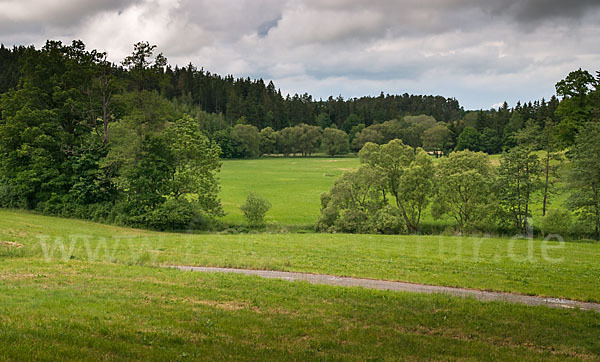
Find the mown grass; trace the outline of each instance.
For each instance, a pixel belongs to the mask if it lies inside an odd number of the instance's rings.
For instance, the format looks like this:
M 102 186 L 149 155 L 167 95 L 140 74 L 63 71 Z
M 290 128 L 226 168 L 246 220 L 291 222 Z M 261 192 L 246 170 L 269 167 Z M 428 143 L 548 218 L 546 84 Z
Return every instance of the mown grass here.
M 102 263 L 89 263 L 76 260 L 49 263 L 31 257 L 0 259 L 0 360 L 25 360 L 328 360 L 464 359 L 483 360 L 594 360 L 600 357 L 600 314 L 575 310 L 563 310 L 507 304 L 498 302 L 485 303 L 442 295 L 425 295 L 322 286 L 236 275 L 195 273 L 149 267 Z
M 159 233 L 115 227 L 81 221 L 48 217 L 4 210 L 0 212 L 0 240 L 18 242 L 25 246 L 20 249 L 0 248 L 0 255 L 69 260 L 106 261 L 124 264 L 143 264 L 156 265 L 177 264 L 296 271 L 393 280 L 568 298 L 600 302 L 600 243 L 550 242 L 523 239 L 433 236 L 401 236 L 322 234 L 280 234 L 200 235 Z
M 297 157 L 295 158 L 264 158 L 249 160 L 224 160 L 220 175 L 222 204 L 227 215 L 223 218 L 224 222 L 232 224 L 244 224 L 244 218 L 239 208 L 245 201 L 247 194 L 251 191 L 256 192 L 270 201 L 273 208 L 267 213 L 267 221 L 288 225 L 313 225 L 318 219 L 320 212 L 320 195 L 330 189 L 334 182 L 344 171 L 357 168 L 359 164 L 358 158 L 311 158 Z

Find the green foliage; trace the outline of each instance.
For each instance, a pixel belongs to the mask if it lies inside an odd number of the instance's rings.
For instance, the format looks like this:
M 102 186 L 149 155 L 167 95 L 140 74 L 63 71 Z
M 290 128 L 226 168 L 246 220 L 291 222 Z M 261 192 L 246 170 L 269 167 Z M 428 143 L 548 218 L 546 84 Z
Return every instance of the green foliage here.
M 247 197 L 245 204 L 240 207 L 250 227 L 256 228 L 260 228 L 265 226 L 265 218 L 266 214 L 271 207 L 271 203 L 260 195 L 250 192 Z
M 298 147 L 297 142 L 300 136 L 299 129 L 295 127 L 286 127 L 277 133 L 277 148 L 279 152 L 286 156 L 297 153 L 299 151 Z
M 436 126 L 437 125 L 435 117 L 422 114 L 415 116 L 406 116 L 402 118 L 402 122 L 400 122 L 401 128 L 399 137 L 392 137 L 395 138 L 399 138 L 406 144 L 414 148 L 423 147 L 423 136 L 425 131 Z M 387 140 L 391 140 L 391 137 L 387 137 Z
M 384 141 L 384 137 L 377 128 L 379 127 L 367 127 L 356 133 L 356 134 L 352 141 L 352 150 L 357 151 L 361 150 L 365 144 L 369 143 L 382 144 Z
M 491 128 L 486 127 L 483 131 L 480 136 L 480 146 L 482 151 L 488 154 L 496 154 L 502 152 L 502 140 L 500 136 L 496 130 Z
M 348 135 L 344 131 L 333 128 L 326 128 L 323 132 L 322 139 L 322 143 L 324 151 L 330 156 L 341 155 L 345 154 L 349 152 L 349 139 Z
M 341 128 L 344 132 L 349 133 L 352 129 L 353 128 L 362 123 L 363 123 L 361 119 L 358 115 L 357 115 L 353 113 L 349 115 L 348 116 L 344 121 Z
M 368 142 L 360 152 L 361 167 L 356 171 L 347 172 L 336 181 L 332 189 L 321 197 L 321 218 L 316 227 L 321 230 L 363 233 L 381 232 L 388 233 L 393 231 L 404 232 L 407 228 L 414 232 L 418 229 L 422 212 L 427 205 L 431 196 L 433 183 L 431 177 L 434 172 L 432 159 L 422 150 L 418 150 L 415 156 L 415 150 L 398 139 L 381 146 Z M 403 227 L 398 225 L 397 220 L 402 220 Z M 387 204 L 394 201 L 394 206 Z
M 529 147 L 523 146 L 517 146 L 502 154 L 500 164 L 497 181 L 498 185 L 498 200 L 515 228 L 525 234 L 528 229 L 528 218 L 531 217 L 531 200 L 533 196 L 543 185 L 540 181 L 541 170 L 541 165 L 536 154 L 530 151 Z
M 95 129 L 96 121 L 93 116 L 97 98 L 91 86 L 99 58 L 95 51 L 87 52 L 81 42 L 75 42 L 70 46 L 64 46 L 59 42 L 48 42 L 42 50 L 30 53 L 23 61 L 22 72 L 22 80 L 18 89 L 10 91 L 0 96 L 0 107 L 2 114 L 0 125 L 0 173 L 4 177 L 3 184 L 10 188 L 11 199 L 6 203 L 21 205 L 28 208 L 37 208 L 39 203 L 47 202 L 56 195 L 64 195 L 72 186 L 70 176 L 73 172 L 72 168 L 88 141 L 90 132 Z
M 503 131 L 503 143 L 506 148 L 511 148 L 517 145 L 517 141 L 514 136 L 520 130 L 525 126 L 525 122 L 522 115 L 520 113 L 514 112 L 510 118 L 508 123 Z
M 360 150 L 366 143 L 370 142 L 378 144 L 383 144 L 399 138 L 402 142 L 414 148 L 422 147 L 423 143 L 423 137 L 426 131 L 437 126 L 436 121 L 434 117 L 423 115 L 417 116 L 405 116 L 400 120 L 394 119 L 378 124 L 374 124 L 366 128 L 361 127 L 351 130 L 352 140 L 352 150 Z M 441 134 L 442 142 L 444 141 L 444 136 Z M 431 133 L 429 137 L 431 140 Z
M 153 56 L 156 45 L 151 45 L 147 42 L 139 42 L 134 45 L 134 50 L 132 54 L 124 59 L 122 63 L 129 71 L 129 75 L 132 79 L 134 84 L 139 91 L 152 89 L 159 85 L 165 81 L 163 73 L 164 69 L 167 65 L 167 59 L 160 53 L 154 57 Z
M 556 83 L 556 91 L 559 96 L 571 98 L 583 98 L 593 89 L 592 87 L 597 84 L 596 78 L 586 70 L 578 69 L 578 70 L 570 72 L 566 78 Z
M 458 138 L 456 148 L 457 151 L 469 150 L 475 152 L 480 151 L 481 147 L 480 142 L 481 135 L 479 133 L 475 128 L 471 127 L 466 127 L 461 133 Z
M 571 214 L 568 210 L 562 209 L 550 209 L 546 215 L 541 219 L 539 226 L 540 230 L 546 235 L 553 234 L 562 236 L 563 238 L 567 236 L 571 231 L 571 226 L 572 222 L 571 218 Z
M 315 119 L 314 124 L 324 129 L 329 127 L 332 125 L 332 121 L 327 113 L 321 113 L 317 115 Z
M 127 222 L 135 226 L 139 226 L 148 227 L 155 230 L 177 230 L 181 231 L 188 230 L 204 230 L 208 229 L 210 225 L 210 221 L 206 219 L 205 215 L 197 202 L 192 202 L 181 198 L 179 199 L 170 199 L 145 213 L 140 215 L 131 217 Z
M 168 195 L 176 199 L 186 198 L 197 203 L 200 209 L 212 216 L 219 216 L 223 214 L 218 196 L 219 190 L 217 179 L 217 174 L 220 170 L 221 164 L 219 156 L 221 151 L 217 144 L 210 141 L 202 132 L 198 123 L 190 117 L 185 115 L 169 126 L 165 132 L 165 137 L 173 155 L 174 173 L 171 177 Z
M 554 181 L 558 178 L 558 167 L 562 164 L 563 156 L 558 152 L 559 146 L 559 142 L 557 138 L 555 123 L 552 119 L 547 118 L 543 129 L 533 120 L 529 120 L 524 128 L 518 131 L 514 134 L 514 138 L 520 147 L 531 151 L 541 149 L 544 153 L 539 165 L 541 171 L 542 184 L 537 186 L 541 187 L 543 201 L 542 210 L 542 215 L 545 215 L 550 196 L 553 192 Z
M 320 147 L 332 155 L 346 151 L 345 135 L 333 129 L 336 125 L 348 132 L 353 149 L 358 150 L 370 142 L 382 145 L 396 139 L 415 149 L 423 145 L 430 151 L 447 153 L 451 147 L 477 149 L 492 153 L 517 146 L 543 149 L 543 213 L 552 189 L 560 147 L 571 146 L 586 122 L 600 119 L 600 96 L 597 79 L 580 68 L 556 84 L 557 93 L 563 99 L 520 104 L 511 109 L 507 105 L 487 111 L 463 111 L 456 100 L 427 96 L 380 96 L 345 100 L 341 97 L 316 102 L 309 94 L 283 97 L 273 83 L 259 80 L 224 78 L 189 66 L 171 68 L 162 54 L 155 55 L 156 47 L 146 42 L 135 43 L 133 54 L 125 58 L 122 67 L 108 62 L 106 53 L 86 49 L 80 40 L 68 45 L 49 40 L 42 49 L 18 47 L 10 50 L 0 46 L 0 190 L 0 206 L 19 207 L 68 216 L 85 217 L 87 207 L 95 219 L 118 220 L 147 215 L 171 199 L 191 201 L 209 218 L 221 214 L 216 177 L 219 167 L 218 156 L 227 157 L 255 157 L 263 153 L 313 155 Z M 402 171 L 384 173 L 387 182 L 378 195 L 384 204 L 395 204 L 410 229 L 418 225 L 422 208 L 428 206 L 428 180 L 423 176 L 428 166 L 415 164 L 417 151 L 408 165 L 384 161 L 368 166 L 386 170 L 391 165 Z M 588 207 L 574 201 L 579 195 L 572 198 L 571 205 L 586 222 L 597 223 Z M 531 193 L 527 191 L 517 196 L 505 191 L 505 212 L 520 208 L 518 200 Z M 516 156 L 512 162 L 505 161 L 503 177 L 510 175 L 520 160 Z M 523 211 L 519 211 L 525 220 L 530 211 Z M 324 136 L 321 128 L 331 125 Z M 424 188 L 412 187 L 423 182 Z
M 377 211 L 374 217 L 373 223 L 374 223 L 373 227 L 378 233 L 385 234 L 405 234 L 409 231 L 406 225 L 402 216 L 397 208 L 390 205 L 386 205 Z
M 311 126 L 303 123 L 295 127 L 294 128 L 298 138 L 296 140 L 296 146 L 303 156 L 309 156 L 318 151 L 321 143 L 322 138 L 321 131 L 320 127 L 315 126 Z
M 362 164 L 375 169 L 383 175 L 384 187 L 382 191 L 384 199 L 387 194 L 393 196 L 395 203 L 402 215 L 408 228 L 413 231 L 417 231 L 421 218 L 422 212 L 429 202 L 432 191 L 433 182 L 431 176 L 434 172 L 432 159 L 421 149 L 415 151 L 412 147 L 405 145 L 399 140 L 394 140 L 380 147 L 370 142 L 365 145 L 359 154 Z
M 259 134 L 260 140 L 260 154 L 271 154 L 276 153 L 277 149 L 277 133 L 270 127 L 266 127 L 261 130 Z
M 426 151 L 435 153 L 436 157 L 442 154 L 446 154 L 450 151 L 452 144 L 451 134 L 449 128 L 444 124 L 438 124 L 434 126 L 425 130 L 423 134 L 423 147 Z
M 493 186 L 495 175 L 487 155 L 479 152 L 466 151 L 452 152 L 449 157 L 440 160 L 437 170 L 436 192 L 432 212 L 434 216 L 438 218 L 447 214 L 454 218 L 462 231 L 469 231 L 481 225 L 481 222 L 491 217 L 494 213 L 493 206 L 494 201 Z
M 231 136 L 232 140 L 236 143 L 237 147 L 237 153 L 243 157 L 258 157 L 260 154 L 260 138 L 258 128 L 252 125 L 240 124 L 236 124 L 233 128 L 231 132 Z
M 115 222 L 155 228 L 182 227 L 181 221 L 162 221 L 171 209 L 174 218 L 180 217 L 179 212 L 187 207 L 195 215 L 201 212 L 206 219 L 222 214 L 215 175 L 219 167 L 219 148 L 207 139 L 197 121 L 180 113 L 178 105 L 151 89 L 164 81 L 165 58 L 160 55 L 151 60 L 154 47 L 146 43 L 138 43 L 133 55 L 126 58 L 127 76 L 116 79 L 116 69 L 106 61 L 106 54 L 86 50 L 82 42 L 76 41 L 68 47 L 59 42 L 49 42 L 38 52 L 32 52 L 23 59 L 22 80 L 17 88 L 1 96 L 2 120 L 0 124 L 0 206 L 35 209 L 45 213 Z M 187 200 L 165 202 L 170 198 Z
M 137 153 L 131 155 L 133 159 L 128 162 L 127 166 L 121 169 L 120 176 L 116 183 L 119 188 L 125 195 L 126 201 L 132 205 L 131 213 L 137 214 L 148 208 L 153 208 L 165 201 L 165 197 L 169 192 L 171 187 L 170 183 L 175 172 L 174 163 L 174 155 L 163 138 L 158 136 L 144 136 L 141 142 L 141 146 Z
M 321 195 L 321 217 L 317 224 L 317 229 L 324 231 L 335 232 L 364 233 L 374 232 L 375 228 L 368 216 L 373 215 L 384 205 L 381 195 L 381 190 L 383 186 L 381 178 L 382 174 L 374 168 L 362 167 L 355 171 L 345 172 L 342 176 L 335 181 L 334 185 L 329 192 Z
M 594 87 L 598 88 L 598 82 L 588 71 L 580 69 L 570 72 L 566 78 L 556 83 L 556 91 L 558 95 L 563 97 L 563 99 L 558 107 L 556 113 L 560 116 L 561 121 L 558 125 L 558 136 L 564 146 L 571 146 L 575 141 L 576 136 L 583 124 L 591 119 L 595 107 L 598 108 L 598 104 L 594 105 L 590 94 Z
M 569 154 L 571 161 L 571 171 L 569 177 L 569 184 L 573 191 L 568 201 L 570 208 L 583 219 L 589 221 L 593 226 L 596 237 L 600 237 L 600 161 L 600 128 L 600 124 L 595 122 L 590 122 L 585 124 L 575 140 L 575 144 Z
M 225 129 L 216 131 L 212 135 L 212 140 L 218 145 L 221 150 L 221 157 L 226 158 L 236 158 L 240 157 L 238 148 L 236 144 L 233 140 L 231 136 L 231 127 Z

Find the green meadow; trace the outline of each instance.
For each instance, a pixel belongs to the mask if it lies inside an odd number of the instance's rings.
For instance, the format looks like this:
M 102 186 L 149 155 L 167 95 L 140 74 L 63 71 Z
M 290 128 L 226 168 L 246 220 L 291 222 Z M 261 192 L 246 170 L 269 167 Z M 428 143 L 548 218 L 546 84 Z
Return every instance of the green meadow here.
M 235 275 L 193 273 L 142 266 L 74 261 L 49 263 L 35 259 L 1 258 L 0 267 L 0 359 L 5 360 L 173 360 L 373 360 L 418 359 L 520 360 L 524 361 L 555 360 L 596 360 L 600 355 L 600 313 L 564 310 L 497 303 L 483 303 L 472 300 L 443 296 L 373 291 L 355 288 L 340 288 Z
M 272 208 L 267 215 L 267 221 L 288 225 L 313 225 L 318 219 L 320 211 L 320 197 L 321 193 L 328 191 L 336 179 L 345 171 L 358 168 L 359 164 L 358 158 L 262 158 L 250 160 L 224 160 L 220 174 L 221 191 L 220 195 L 226 215 L 222 221 L 232 224 L 240 224 L 245 221 L 239 208 L 245 201 L 246 196 L 251 190 L 270 200 Z
M 551 243 L 544 247 L 541 241 L 518 241 L 453 237 L 296 234 L 198 235 L 152 232 L 4 210 L 0 211 L 0 360 L 52 360 L 56 358 L 84 360 L 184 360 L 188 359 L 281 360 L 454 359 L 493 360 L 594 360 L 600 358 L 600 313 L 535 307 L 495 302 L 484 302 L 442 295 L 428 295 L 325 286 L 238 275 L 192 273 L 159 267 L 171 264 L 206 265 L 315 272 L 537 294 L 600 302 L 600 246 L 592 243 Z
M 18 256 L 45 260 L 103 262 L 123 264 L 142 264 L 154 266 L 174 264 L 293 271 L 404 281 L 410 282 L 557 297 L 600 302 L 600 243 L 542 241 L 537 239 L 407 235 L 401 236 L 331 234 L 198 234 L 159 233 L 97 224 L 89 222 L 40 216 L 22 212 L 0 211 L 0 240 L 22 244 L 23 248 L 0 249 L 7 256 Z

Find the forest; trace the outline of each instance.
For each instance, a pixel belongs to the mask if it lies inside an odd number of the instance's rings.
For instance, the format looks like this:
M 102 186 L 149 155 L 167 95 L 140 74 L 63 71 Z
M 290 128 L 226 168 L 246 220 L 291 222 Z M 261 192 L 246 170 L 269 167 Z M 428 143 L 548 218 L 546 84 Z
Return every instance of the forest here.
M 34 210 L 45 213 L 162 230 L 214 229 L 223 213 L 219 198 L 218 174 L 222 158 L 255 158 L 263 155 L 310 156 L 320 152 L 331 156 L 358 152 L 362 168 L 343 176 L 322 200 L 322 216 L 317 228 L 324 231 L 400 233 L 418 231 L 421 212 L 431 204 L 433 214 L 453 216 L 461 229 L 501 230 L 499 225 L 525 232 L 533 193 L 543 194 L 545 215 L 547 198 L 551 195 L 556 162 L 567 158 L 571 163 L 570 182 L 577 191 L 571 199 L 572 211 L 589 221 L 596 235 L 600 226 L 599 116 L 600 110 L 599 74 L 594 76 L 585 70 L 575 70 L 556 84 L 557 97 L 487 110 L 465 111 L 454 98 L 403 94 L 345 99 L 340 96 L 317 100 L 308 94 L 282 95 L 273 82 L 213 74 L 190 64 L 186 67 L 170 66 L 166 58 L 147 42 L 135 43 L 132 53 L 119 64 L 111 63 L 105 53 L 87 49 L 81 40 L 68 45 L 49 40 L 43 48 L 0 46 L 0 207 Z M 499 169 L 492 169 L 484 154 L 502 154 Z M 433 168 L 433 156 L 443 158 Z M 493 219 L 494 227 L 481 224 Z

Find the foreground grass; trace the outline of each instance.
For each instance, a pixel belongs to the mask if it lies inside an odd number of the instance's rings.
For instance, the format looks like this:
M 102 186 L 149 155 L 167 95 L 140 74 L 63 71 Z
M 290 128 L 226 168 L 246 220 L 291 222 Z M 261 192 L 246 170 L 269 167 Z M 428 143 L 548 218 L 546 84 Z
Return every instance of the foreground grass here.
M 560 243 L 535 240 L 496 238 L 468 238 L 433 236 L 397 236 L 318 234 L 195 235 L 158 233 L 109 226 L 81 221 L 47 217 L 18 212 L 0 210 L 0 241 L 20 242 L 25 247 L 18 249 L 0 248 L 0 255 L 25 258 L 31 257 L 58 260 L 108 261 L 126 264 L 177 264 L 296 271 L 392 280 L 549 296 L 600 302 L 600 243 Z
M 236 275 L 194 273 L 140 266 L 74 261 L 49 263 L 35 258 L 3 257 L 0 263 L 0 359 L 54 360 L 59 359 L 91 359 L 183 360 L 187 359 L 274 360 L 457 359 L 497 360 L 538 360 L 597 359 L 600 355 L 600 314 L 575 310 L 562 310 L 497 303 L 485 303 L 440 295 L 423 295 L 320 286 Z
M 241 224 L 245 221 L 239 207 L 244 203 L 248 192 L 253 191 L 268 199 L 272 203 L 272 208 L 266 216 L 269 221 L 289 225 L 312 225 L 317 221 L 320 211 L 320 195 L 330 189 L 337 177 L 347 170 L 358 168 L 359 162 L 358 158 L 264 158 L 252 160 L 224 160 L 221 172 L 219 176 L 222 188 L 220 195 L 224 209 L 227 214 L 223 221 L 233 224 Z

